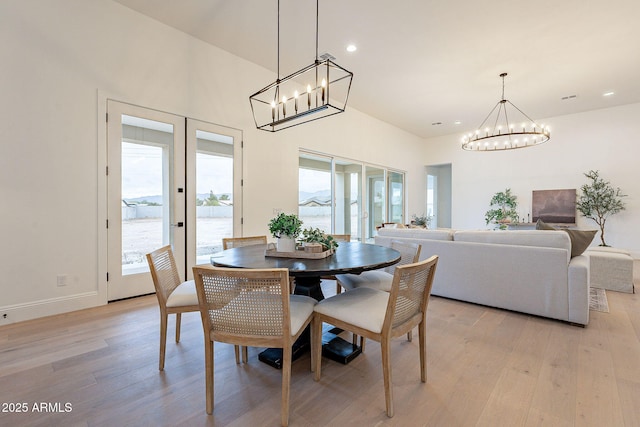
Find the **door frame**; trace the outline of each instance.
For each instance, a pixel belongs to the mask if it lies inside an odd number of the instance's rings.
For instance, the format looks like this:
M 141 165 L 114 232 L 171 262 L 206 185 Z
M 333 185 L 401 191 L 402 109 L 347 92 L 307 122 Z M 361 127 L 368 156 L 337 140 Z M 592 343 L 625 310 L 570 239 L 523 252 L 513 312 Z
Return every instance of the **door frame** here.
M 107 102 L 109 100 L 140 107 L 165 113 L 164 109 L 143 106 L 144 102 L 135 102 L 124 96 L 114 94 L 97 88 L 97 118 L 96 122 L 97 144 L 97 185 L 98 191 L 96 203 L 96 224 L 97 246 L 97 303 L 105 306 L 108 302 L 108 235 L 107 231 L 108 209 L 108 196 L 107 173 L 108 158 L 107 153 L 108 144 Z M 234 206 L 234 235 L 243 236 L 243 203 L 244 197 L 242 184 L 244 173 L 243 138 L 243 130 L 229 126 L 217 125 L 227 129 L 232 130 L 239 135 L 239 151 L 234 150 L 234 191 L 236 190 L 235 185 L 238 184 L 238 192 L 234 197 L 238 202 L 240 206 Z M 179 111 L 167 113 L 192 119 L 189 115 Z M 207 123 L 216 124 L 212 121 L 192 118 Z M 235 158 L 236 153 L 239 153 L 239 158 Z M 190 165 L 186 164 L 187 173 Z M 189 261 L 187 256 L 187 267 Z

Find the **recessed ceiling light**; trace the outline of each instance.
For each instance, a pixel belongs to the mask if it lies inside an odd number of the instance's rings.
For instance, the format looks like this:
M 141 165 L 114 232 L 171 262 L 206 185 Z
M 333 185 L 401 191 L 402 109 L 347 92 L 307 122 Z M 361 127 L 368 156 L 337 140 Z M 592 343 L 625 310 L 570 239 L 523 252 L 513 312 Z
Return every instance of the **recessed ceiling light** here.
M 615 92 L 611 91 L 603 93 L 603 96 L 607 97 L 611 96 L 615 94 Z
M 457 120 L 453 123 L 456 125 L 460 125 L 462 122 L 459 120 Z
M 354 52 L 358 49 L 357 48 L 354 44 L 349 44 L 346 48 L 347 51 L 350 52 Z

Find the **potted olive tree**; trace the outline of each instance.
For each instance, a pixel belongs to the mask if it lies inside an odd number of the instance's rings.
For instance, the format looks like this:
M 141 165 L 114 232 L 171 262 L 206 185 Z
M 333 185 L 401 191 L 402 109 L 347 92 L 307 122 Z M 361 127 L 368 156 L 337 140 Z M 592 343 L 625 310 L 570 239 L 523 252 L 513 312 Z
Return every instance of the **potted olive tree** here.
M 585 217 L 594 220 L 600 228 L 601 234 L 601 242 L 600 246 L 608 246 L 605 241 L 605 225 L 609 216 L 617 213 L 625 209 L 624 203 L 621 199 L 627 195 L 622 194 L 620 188 L 614 188 L 609 181 L 606 181 L 599 176 L 599 172 L 592 170 L 584 174 L 591 182 L 581 186 L 581 193 L 576 203 L 576 209 Z
M 294 252 L 296 248 L 296 242 L 295 240 L 299 235 L 301 231 L 302 222 L 296 214 L 286 214 L 282 212 L 275 217 L 271 219 L 268 225 L 269 230 L 273 237 L 277 238 L 277 251 L 282 252 Z
M 511 194 L 511 190 L 508 188 L 503 192 L 497 192 L 492 198 L 490 202 L 490 210 L 487 211 L 485 215 L 485 220 L 487 225 L 492 222 L 498 224 L 500 229 L 506 229 L 508 223 L 518 220 L 517 203 L 517 196 Z

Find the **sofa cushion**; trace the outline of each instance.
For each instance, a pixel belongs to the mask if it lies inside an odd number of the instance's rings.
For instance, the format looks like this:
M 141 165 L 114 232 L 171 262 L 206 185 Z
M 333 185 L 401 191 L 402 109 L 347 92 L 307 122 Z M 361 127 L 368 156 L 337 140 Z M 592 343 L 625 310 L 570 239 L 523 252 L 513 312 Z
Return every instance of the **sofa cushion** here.
M 579 256 L 588 248 L 598 230 L 586 230 L 566 229 L 562 229 L 559 231 L 563 231 L 568 234 L 571 242 L 571 257 Z M 552 226 L 539 219 L 536 224 L 536 230 L 559 230 Z
M 388 237 L 394 237 L 418 239 L 435 240 L 446 240 L 450 241 L 453 240 L 453 230 L 447 229 L 426 229 L 406 228 L 402 229 L 386 228 L 382 228 L 378 230 L 378 235 Z
M 457 231 L 454 235 L 454 241 L 459 241 L 481 243 L 498 244 L 541 247 L 547 247 L 565 249 L 570 252 L 571 248 L 571 243 L 566 233 L 561 231 L 549 232 L 543 232 L 535 230 L 493 230 L 489 231 L 486 230 L 482 231 Z
M 589 246 L 594 238 L 598 230 L 584 230 L 566 229 L 565 231 L 568 233 L 572 243 L 571 256 L 573 257 L 581 255 Z

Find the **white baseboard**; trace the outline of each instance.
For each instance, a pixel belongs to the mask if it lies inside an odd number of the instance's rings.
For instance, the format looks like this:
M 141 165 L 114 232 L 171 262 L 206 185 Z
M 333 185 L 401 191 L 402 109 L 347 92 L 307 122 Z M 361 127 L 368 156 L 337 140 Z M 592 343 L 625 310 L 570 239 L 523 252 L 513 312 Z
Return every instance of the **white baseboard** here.
M 23 304 L 18 304 L 0 307 L 0 325 L 6 325 L 22 321 L 79 310 L 102 305 L 97 291 L 96 291 L 30 302 Z

